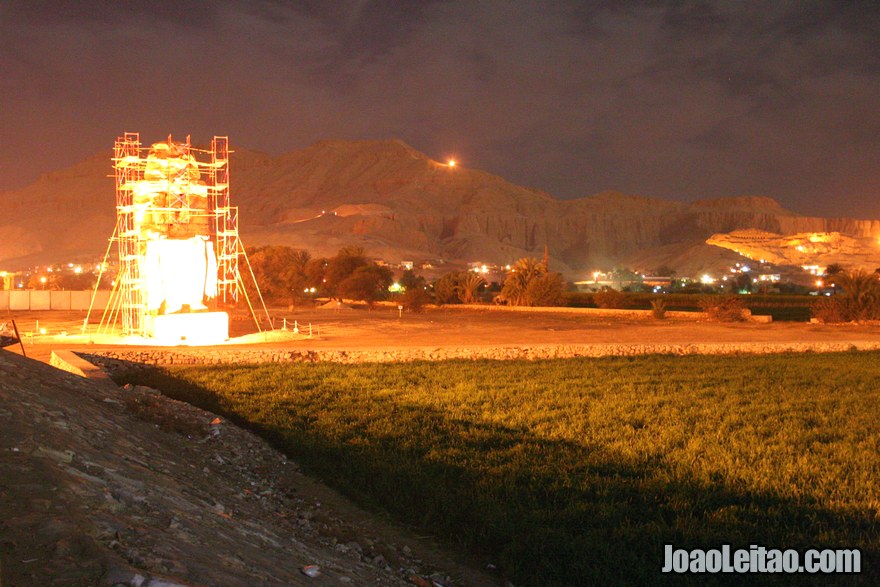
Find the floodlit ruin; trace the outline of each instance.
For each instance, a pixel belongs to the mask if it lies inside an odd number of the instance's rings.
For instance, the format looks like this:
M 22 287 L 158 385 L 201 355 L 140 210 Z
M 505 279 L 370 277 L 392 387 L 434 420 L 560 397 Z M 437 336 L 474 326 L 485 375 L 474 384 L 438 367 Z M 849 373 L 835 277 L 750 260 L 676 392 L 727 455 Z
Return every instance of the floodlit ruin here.
M 229 338 L 229 311 L 243 300 L 253 310 L 241 280 L 240 259 L 246 260 L 238 231 L 238 209 L 230 204 L 228 137 L 214 136 L 209 149 L 196 149 L 189 142 L 176 142 L 169 136 L 167 140 L 143 147 L 138 133 L 126 133 L 116 140 L 113 160 L 115 173 L 117 221 L 111 245 L 116 242 L 120 270 L 113 284 L 110 302 L 100 324 L 106 332 L 120 327 L 122 336 L 147 338 L 161 344 L 212 344 Z
M 836 232 L 813 232 L 784 235 L 753 229 L 747 229 L 712 235 L 705 243 L 728 249 L 755 261 L 764 261 L 777 265 L 809 268 L 814 265 L 824 267 L 833 263 L 872 271 L 880 265 L 880 247 L 874 237 L 856 237 Z

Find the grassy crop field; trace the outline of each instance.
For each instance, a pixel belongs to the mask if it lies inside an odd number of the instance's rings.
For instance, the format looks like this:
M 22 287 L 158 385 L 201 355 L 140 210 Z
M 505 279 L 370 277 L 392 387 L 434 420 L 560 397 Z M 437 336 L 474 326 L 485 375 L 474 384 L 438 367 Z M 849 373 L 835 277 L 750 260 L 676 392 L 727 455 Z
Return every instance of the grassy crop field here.
M 753 584 L 880 584 L 880 353 L 854 353 L 751 356 L 661 356 L 533 361 L 460 361 L 395 364 L 285 364 L 175 368 L 126 377 L 226 416 L 259 432 L 309 471 L 369 508 L 378 508 L 497 564 L 516 585 L 682 584 L 682 576 L 660 575 L 665 542 L 680 548 L 748 548 L 753 544 L 774 548 L 861 548 L 863 573 L 859 576 L 771 575 L 690 577 L 700 584 L 731 581 Z

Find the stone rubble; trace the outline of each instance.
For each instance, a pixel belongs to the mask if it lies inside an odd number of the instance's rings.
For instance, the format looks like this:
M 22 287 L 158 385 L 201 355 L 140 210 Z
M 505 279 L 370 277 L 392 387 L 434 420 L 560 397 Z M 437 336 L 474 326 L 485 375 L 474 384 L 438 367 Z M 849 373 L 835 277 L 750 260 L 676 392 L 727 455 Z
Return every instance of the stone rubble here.
M 440 567 L 434 564 L 436 550 L 397 530 L 382 529 L 341 497 L 302 474 L 297 465 L 269 447 L 264 441 L 214 415 L 141 386 L 118 388 L 78 377 L 8 352 L 0 352 L 0 585 L 101 585 L 154 587 L 184 585 L 413 585 L 413 576 L 448 585 L 489 585 L 497 583 L 483 574 L 442 558 Z M 321 573 L 313 577 L 302 571 L 315 565 Z
M 843 352 L 855 350 L 880 350 L 880 341 L 855 341 L 851 342 L 755 342 L 713 343 L 575 344 L 520 346 L 438 347 L 403 347 L 395 349 L 352 349 L 348 350 L 271 348 L 249 349 L 160 349 L 150 348 L 114 350 L 95 349 L 87 353 L 77 353 L 80 357 L 113 373 L 122 369 L 138 369 L 147 366 L 230 364 L 252 364 L 298 362 L 331 362 L 349 364 L 372 362 L 438 361 L 455 359 L 530 360 L 583 357 L 630 356 L 653 354 L 687 355 L 696 354 L 764 354 L 792 352 Z

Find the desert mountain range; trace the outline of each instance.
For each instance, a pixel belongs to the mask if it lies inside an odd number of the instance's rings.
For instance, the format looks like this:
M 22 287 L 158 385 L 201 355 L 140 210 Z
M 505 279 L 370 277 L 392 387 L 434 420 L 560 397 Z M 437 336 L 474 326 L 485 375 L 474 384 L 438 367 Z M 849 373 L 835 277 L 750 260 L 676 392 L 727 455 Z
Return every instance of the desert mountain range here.
M 398 140 L 370 141 L 327 141 L 276 157 L 237 147 L 231 161 L 231 195 L 241 212 L 240 231 L 245 245 L 283 244 L 306 249 L 317 255 L 333 255 L 342 245 L 363 245 L 370 255 L 393 262 L 443 259 L 447 263 L 478 261 L 503 264 L 523 256 L 542 256 L 546 244 L 554 268 L 575 279 L 594 269 L 621 266 L 650 271 L 665 264 L 684 276 L 742 259 L 735 251 L 705 244 L 714 235 L 748 228 L 781 235 L 817 232 L 837 232 L 853 238 L 874 239 L 880 235 L 880 221 L 809 217 L 784 209 L 771 198 L 756 196 L 720 198 L 683 203 L 607 191 L 575 200 L 561 200 L 539 190 L 518 186 L 490 173 L 435 161 Z M 115 199 L 109 150 L 73 166 L 47 174 L 25 188 L 0 194 L 3 209 L 0 218 L 0 265 L 9 270 L 28 265 L 104 255 L 114 225 Z

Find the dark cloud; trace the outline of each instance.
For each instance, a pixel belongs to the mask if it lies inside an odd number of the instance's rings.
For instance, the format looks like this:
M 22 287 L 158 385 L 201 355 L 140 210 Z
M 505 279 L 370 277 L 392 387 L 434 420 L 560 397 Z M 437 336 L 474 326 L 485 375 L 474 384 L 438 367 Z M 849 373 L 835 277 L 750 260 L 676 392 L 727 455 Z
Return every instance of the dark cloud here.
M 880 116 L 875 105 L 880 72 L 880 8 L 869 2 L 490 2 L 260 1 L 243 2 L 8 2 L 0 5 L 0 124 L 0 187 L 17 187 L 45 172 L 107 148 L 122 130 L 140 130 L 145 137 L 192 133 L 195 138 L 228 133 L 236 144 L 279 153 L 325 138 L 401 138 L 434 157 L 457 156 L 467 164 L 564 197 L 577 197 L 608 189 L 679 199 L 751 193 L 775 196 L 788 207 L 806 212 L 880 217 L 875 188 L 880 180 Z
M 59 0 L 7 0 L 0 11 L 0 15 L 5 20 L 9 19 L 20 25 L 31 27 L 41 27 L 61 25 L 81 26 L 87 29 L 92 27 L 109 26 L 124 22 L 146 23 L 152 21 L 184 27 L 196 27 L 210 25 L 215 21 L 216 7 L 214 3 L 197 0 L 155 1 L 132 0 L 123 2 L 116 0 L 79 0 L 75 1 Z

